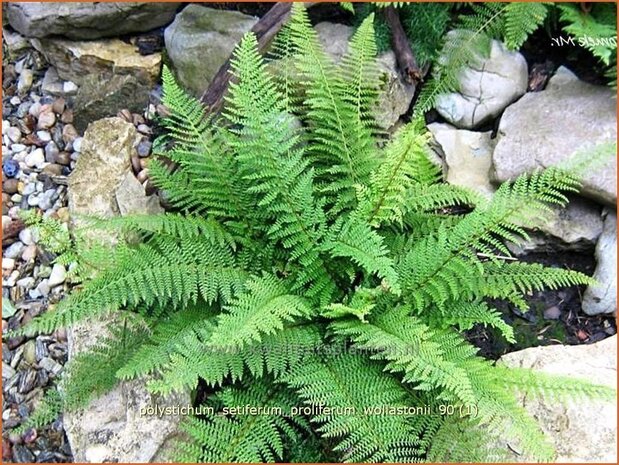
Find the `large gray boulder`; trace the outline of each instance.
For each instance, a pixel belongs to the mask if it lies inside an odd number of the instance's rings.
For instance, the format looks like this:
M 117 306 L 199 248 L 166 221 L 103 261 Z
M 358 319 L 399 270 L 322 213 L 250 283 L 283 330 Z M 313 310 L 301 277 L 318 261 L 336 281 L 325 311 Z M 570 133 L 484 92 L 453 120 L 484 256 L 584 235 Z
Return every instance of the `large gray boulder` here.
M 106 394 L 94 400 L 85 408 L 64 414 L 64 422 L 67 435 L 76 462 L 118 462 L 122 463 L 139 462 L 160 462 L 166 460 L 174 439 L 178 434 L 179 416 L 152 416 L 144 415 L 146 408 L 155 405 L 162 407 L 190 405 L 189 393 L 184 392 L 164 397 L 151 395 L 146 389 L 144 380 L 135 380 L 128 382 L 122 382 Z M 75 169 L 69 178 L 69 205 L 74 226 L 82 225 L 79 215 L 110 217 L 132 213 L 156 213 L 163 212 L 155 197 L 147 197 L 142 187 L 132 174 L 130 159 L 140 138 L 134 126 L 119 118 L 107 118 L 92 123 L 86 131 L 82 145 L 82 152 Z M 114 317 L 110 316 L 102 321 L 85 323 L 72 327 L 68 333 L 69 345 L 69 359 L 85 351 L 109 335 L 109 329 Z M 115 239 L 113 235 L 90 229 L 87 233 L 87 240 L 113 243 Z
M 196 96 L 200 96 L 207 88 L 211 80 L 229 57 L 244 34 L 250 30 L 258 19 L 235 11 L 228 11 L 210 8 L 197 4 L 189 4 L 165 30 L 164 35 L 166 50 L 178 78 L 183 87 L 188 90 Z
M 574 196 L 566 207 L 553 207 L 542 215 L 533 219 L 529 225 L 530 239 L 516 245 L 508 242 L 508 247 L 516 256 L 533 252 L 541 252 L 552 253 L 558 251 L 590 251 L 595 245 L 602 233 L 603 221 L 601 214 L 602 207 L 590 200 Z
M 519 402 L 537 421 L 541 428 L 555 446 L 557 453 L 556 462 L 592 462 L 617 463 L 617 400 L 610 401 L 582 398 L 566 403 L 551 399 L 541 400 L 535 397 L 522 395 Z M 574 346 L 565 346 L 561 345 L 530 348 L 502 356 L 500 362 L 512 367 L 530 368 L 549 374 L 565 376 L 617 388 L 617 335 L 594 344 Z M 513 461 L 522 462 L 531 461 L 528 457 L 513 453 L 519 449 L 517 444 L 509 444 L 506 440 L 503 446 L 512 456 Z
M 461 71 L 459 77 L 459 91 L 439 95 L 436 100 L 435 109 L 450 123 L 459 128 L 472 129 L 496 117 L 510 104 L 526 92 L 528 81 L 528 69 L 526 61 L 520 53 L 507 50 L 503 43 L 492 39 L 489 56 L 485 57 L 479 56 L 475 62 Z M 456 30 L 448 34 L 458 34 L 463 32 Z
M 583 297 L 582 308 L 585 314 L 594 315 L 602 313 L 615 313 L 617 308 L 617 218 L 615 212 L 609 212 L 606 217 L 604 224 L 603 231 L 596 245 L 595 255 L 597 262 L 597 266 L 593 277 L 600 283 L 596 286 L 589 286 L 586 290 Z
M 603 146 L 617 141 L 616 95 L 614 90 L 604 86 L 595 86 L 581 81 L 563 66 L 550 80 L 545 91 L 526 94 L 517 102 L 507 108 L 501 119 L 498 134 L 498 140 L 493 156 L 496 180 L 502 182 L 516 177 L 525 172 L 530 172 L 536 169 L 564 163 L 576 154 L 584 154 L 588 151 L 593 152 Z M 583 173 L 583 194 L 597 201 L 616 206 L 616 188 L 617 170 L 616 155 L 608 161 Z
M 75 3 L 59 2 L 46 3 L 40 2 L 7 2 L 6 11 L 9 24 L 24 36 L 31 37 L 63 36 L 73 39 L 94 39 L 104 37 L 118 36 L 127 33 L 148 31 L 167 24 L 173 19 L 180 3 L 122 2 L 79 2 Z

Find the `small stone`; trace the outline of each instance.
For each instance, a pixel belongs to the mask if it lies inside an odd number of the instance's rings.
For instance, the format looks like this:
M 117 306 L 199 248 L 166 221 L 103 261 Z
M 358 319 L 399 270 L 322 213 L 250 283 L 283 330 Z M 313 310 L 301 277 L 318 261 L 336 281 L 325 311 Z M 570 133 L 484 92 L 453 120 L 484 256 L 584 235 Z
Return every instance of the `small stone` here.
M 49 129 L 55 124 L 56 118 L 55 114 L 50 110 L 40 113 L 37 125 L 37 129 Z
M 56 114 L 60 115 L 64 112 L 66 104 L 66 102 L 64 98 L 60 97 L 55 100 L 52 105 L 52 109 Z
M 33 74 L 32 70 L 28 69 L 23 69 L 18 81 L 17 88 L 19 94 L 24 94 L 29 91 L 32 86 L 33 80 Z
M 65 143 L 73 143 L 79 136 L 78 132 L 72 124 L 67 124 L 63 127 L 62 134 L 62 138 Z
M 58 176 L 62 175 L 63 170 L 64 168 L 61 164 L 51 163 L 43 168 L 43 172 L 51 175 Z
M 28 245 L 35 244 L 38 242 L 39 237 L 38 231 L 31 228 L 26 228 L 19 232 L 19 238 L 21 242 L 28 246 Z
M 36 459 L 34 455 L 28 448 L 23 445 L 17 444 L 13 446 L 13 461 L 20 463 L 34 463 Z
M 42 168 L 43 163 L 45 163 L 45 155 L 43 149 L 37 148 L 27 155 L 24 161 L 28 167 L 33 168 L 33 167 Z
M 6 176 L 10 178 L 16 176 L 19 171 L 19 164 L 17 161 L 13 160 L 7 160 L 7 161 L 3 163 L 3 171 Z
M 543 311 L 543 315 L 544 319 L 549 320 L 557 320 L 559 319 L 561 315 L 561 311 L 558 306 L 552 306 Z
M 36 290 L 39 294 L 45 297 L 45 296 L 49 295 L 51 289 L 50 288 L 49 284 L 48 279 L 44 279 L 37 285 Z
M 32 277 L 26 277 L 21 279 L 16 282 L 16 285 L 26 289 L 30 289 L 34 286 L 35 282 L 34 278 Z
M 141 140 L 137 147 L 137 152 L 139 157 L 147 157 L 149 156 L 151 152 L 152 144 L 150 141 L 146 140 Z
M 149 175 L 149 171 L 148 169 L 144 169 L 138 173 L 137 179 L 139 182 L 139 183 L 143 185 L 148 179 Z
M 73 95 L 77 92 L 78 88 L 76 84 L 71 81 L 65 81 L 63 85 L 63 90 L 64 94 L 69 95 Z
M 60 207 L 57 212 L 58 220 L 64 223 L 68 223 L 70 219 L 69 209 L 66 207 Z
M 5 270 L 11 271 L 14 269 L 15 265 L 15 260 L 11 258 L 3 257 L 2 260 L 2 269 Z
M 26 432 L 23 437 L 25 443 L 28 444 L 33 443 L 37 438 L 37 433 L 36 429 L 32 428 L 31 428 L 26 431 Z
M 15 374 L 16 373 L 14 369 L 7 363 L 6 364 L 3 360 L 2 365 L 2 379 L 8 379 L 12 378 Z
M 65 109 L 62 113 L 61 118 L 60 118 L 62 123 L 68 124 L 73 123 L 73 114 L 72 110 L 69 109 Z
M 22 135 L 20 129 L 16 127 L 10 127 L 8 130 L 7 135 L 10 140 L 14 143 L 18 143 L 21 139 Z
M 40 114 L 42 105 L 38 102 L 36 102 L 30 106 L 29 110 L 29 114 L 34 117 L 37 118 L 39 115 Z
M 56 158 L 60 152 L 56 144 L 53 141 L 48 143 L 45 147 L 45 160 L 49 163 L 54 163 L 56 162 Z
M 150 127 L 145 124 L 139 124 L 137 127 L 138 132 L 142 133 L 143 134 L 151 134 L 152 131 Z
M 18 183 L 17 179 L 11 178 L 10 179 L 6 179 L 3 183 L 3 192 L 7 193 L 7 194 L 11 195 L 16 193 L 18 189 Z
M 43 142 L 48 142 L 52 140 L 52 136 L 51 135 L 48 131 L 42 130 L 41 131 L 37 131 L 36 136 Z
M 71 156 L 69 152 L 63 151 L 57 155 L 56 159 L 56 163 L 67 166 L 68 165 L 69 165 L 71 160 Z
M 64 266 L 60 264 L 56 263 L 53 267 L 49 279 L 49 286 L 52 287 L 64 283 L 66 276 L 66 270 Z
M 4 256 L 8 258 L 15 259 L 17 259 L 22 253 L 25 247 L 26 246 L 22 243 L 18 241 L 10 245 L 4 252 Z
M 35 259 L 37 254 L 37 247 L 35 244 L 31 244 L 27 246 L 26 246 L 23 252 L 21 257 L 23 261 L 28 262 Z
M 41 359 L 39 363 L 39 366 L 49 372 L 56 375 L 57 374 L 62 370 L 62 366 L 50 357 L 46 357 L 42 359 Z
M 81 152 L 81 147 L 83 138 L 81 137 L 77 137 L 73 142 L 73 149 L 77 152 Z

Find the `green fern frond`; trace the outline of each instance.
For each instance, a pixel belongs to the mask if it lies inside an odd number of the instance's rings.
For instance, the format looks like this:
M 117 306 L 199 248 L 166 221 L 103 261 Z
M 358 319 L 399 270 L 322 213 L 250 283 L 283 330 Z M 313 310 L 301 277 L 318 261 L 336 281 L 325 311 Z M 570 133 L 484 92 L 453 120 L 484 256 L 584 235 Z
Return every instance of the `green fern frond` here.
M 334 438 L 338 443 L 333 449 L 340 454 L 343 462 L 410 462 L 418 459 L 417 441 L 412 432 L 412 428 L 404 415 L 374 414 L 370 411 L 374 407 L 405 407 L 406 391 L 395 379 L 385 375 L 379 365 L 370 363 L 360 356 L 351 354 L 322 356 L 316 355 L 296 367 L 285 378 L 286 383 L 295 390 L 303 401 L 311 405 L 320 406 L 312 416 L 312 421 L 321 425 L 318 430 L 323 438 Z
M 31 428 L 37 429 L 41 429 L 56 420 L 63 410 L 64 403 L 61 395 L 55 386 L 49 386 L 32 414 L 25 419 L 18 427 L 12 430 L 13 434 L 21 435 Z
M 286 391 L 285 387 L 264 381 L 256 381 L 242 389 L 232 388 L 225 388 L 216 395 L 215 399 L 221 406 L 220 414 L 216 413 L 209 415 L 204 421 L 189 417 L 182 425 L 182 430 L 194 441 L 178 444 L 180 460 L 187 463 L 205 462 L 210 463 L 239 462 L 244 463 L 257 463 L 281 461 L 284 455 L 284 443 L 286 439 L 298 441 L 299 429 L 307 427 L 302 417 L 289 415 L 295 404 L 295 397 Z M 247 414 L 226 413 L 242 406 L 261 407 L 265 413 Z
M 430 327 L 447 328 L 451 326 L 457 326 L 460 332 L 473 328 L 477 324 L 493 327 L 499 330 L 508 343 L 516 343 L 513 328 L 502 319 L 499 312 L 491 308 L 484 302 L 468 302 L 464 303 L 460 302 L 454 302 L 449 308 L 449 312 L 444 314 L 439 312 L 433 312 L 428 317 L 428 323 Z
M 53 312 L 46 312 L 21 331 L 25 334 L 48 333 L 59 327 L 66 326 L 128 306 L 160 304 L 181 307 L 200 298 L 209 303 L 219 300 L 228 301 L 235 292 L 240 289 L 246 278 L 246 273 L 235 266 L 231 249 L 215 246 L 208 240 L 194 238 L 190 240 L 172 241 L 159 237 L 156 241 L 152 239 L 150 243 L 136 246 L 116 246 L 113 265 L 99 273 L 83 290 L 74 293 L 58 305 Z
M 246 282 L 244 291 L 237 296 L 224 307 L 225 313 L 220 314 L 217 327 L 214 331 L 209 341 L 208 346 L 221 349 L 242 347 L 253 342 L 260 342 L 264 334 L 272 334 L 283 329 L 286 322 L 291 322 L 297 318 L 307 318 L 316 313 L 305 298 L 291 294 L 287 286 L 280 280 L 273 276 L 265 275 L 260 278 L 252 278 Z

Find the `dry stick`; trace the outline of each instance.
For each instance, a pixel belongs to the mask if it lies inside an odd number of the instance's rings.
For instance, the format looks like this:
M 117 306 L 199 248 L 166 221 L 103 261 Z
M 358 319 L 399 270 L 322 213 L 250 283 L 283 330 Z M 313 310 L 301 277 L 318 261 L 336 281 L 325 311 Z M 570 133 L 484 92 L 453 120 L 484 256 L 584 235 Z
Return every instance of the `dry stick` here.
M 399 14 L 393 6 L 389 6 L 384 9 L 384 14 L 392 33 L 392 42 L 398 65 L 406 81 L 411 84 L 416 84 L 422 81 L 424 73 L 419 67 L 403 27 L 400 20 Z
M 254 26 L 251 30 L 256 36 L 258 43 L 259 50 L 264 50 L 282 26 L 290 14 L 291 8 L 291 3 L 287 3 L 279 2 L 274 5 Z M 220 68 L 207 89 L 201 97 L 201 101 L 210 113 L 219 111 L 223 103 L 224 97 L 231 78 L 230 69 L 230 59 L 228 59 Z

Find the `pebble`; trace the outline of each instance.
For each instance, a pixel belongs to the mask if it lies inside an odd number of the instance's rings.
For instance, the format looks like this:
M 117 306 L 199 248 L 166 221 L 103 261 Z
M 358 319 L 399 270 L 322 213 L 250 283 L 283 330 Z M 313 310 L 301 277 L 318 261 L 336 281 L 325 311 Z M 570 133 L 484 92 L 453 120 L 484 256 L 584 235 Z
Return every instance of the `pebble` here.
M 49 284 L 48 279 L 43 279 L 37 286 L 35 289 L 39 296 L 43 296 L 45 297 L 49 295 L 51 289 L 50 288 Z
M 561 311 L 558 306 L 552 306 L 543 311 L 543 315 L 544 319 L 549 320 L 557 320 L 559 319 L 561 315 Z
M 56 157 L 56 163 L 60 164 L 61 165 L 69 165 L 71 161 L 71 155 L 69 152 L 63 151 L 61 153 L 60 151 Z
M 60 97 L 55 100 L 52 105 L 52 109 L 56 114 L 60 115 L 64 112 L 66 104 L 66 102 L 64 98 Z
M 28 276 L 17 281 L 16 285 L 27 289 L 31 289 L 34 285 L 36 280 L 32 277 Z
M 60 152 L 56 144 L 52 141 L 45 146 L 45 161 L 49 163 L 54 163 L 56 162 L 56 158 Z
M 67 124 L 63 127 L 62 134 L 62 138 L 65 143 L 73 143 L 79 136 L 78 132 L 72 124 Z
M 16 259 L 22 254 L 24 249 L 25 249 L 25 246 L 22 242 L 18 241 L 9 246 L 4 252 L 4 256 L 11 259 Z
M 15 259 L 10 258 L 6 257 L 2 257 L 2 269 L 10 271 L 14 269 L 15 265 Z
M 77 137 L 73 142 L 73 149 L 77 152 L 81 152 L 82 140 L 84 139 L 81 137 Z
M 151 152 L 152 144 L 150 141 L 146 140 L 141 140 L 137 147 L 137 152 L 139 157 L 147 157 L 149 156 Z
M 68 223 L 70 219 L 69 209 L 66 207 L 62 207 L 57 210 L 57 214 L 58 220 L 64 223 Z
M 23 261 L 28 262 L 35 259 L 37 255 L 37 247 L 35 244 L 31 244 L 26 246 L 23 252 L 21 257 Z
M 56 375 L 57 374 L 62 370 L 62 366 L 50 357 L 45 357 L 39 361 L 39 366 L 49 372 Z
M 36 459 L 34 455 L 26 446 L 18 444 L 14 444 L 13 447 L 13 461 L 20 463 L 34 463 Z
M 37 131 L 36 136 L 43 142 L 48 142 L 52 140 L 52 137 L 49 131 L 43 130 L 39 130 L 41 131 Z
M 36 118 L 40 115 L 42 105 L 38 102 L 34 102 L 30 107 L 28 113 L 32 116 Z
M 7 135 L 11 142 L 16 143 L 18 143 L 21 139 L 22 135 L 20 129 L 16 127 L 10 127 L 8 130 Z
M 49 129 L 55 124 L 56 118 L 55 114 L 50 110 L 40 113 L 37 125 L 37 129 Z
M 26 228 L 19 232 L 19 237 L 20 241 L 26 245 L 36 244 L 38 242 L 39 236 L 38 230 L 31 228 Z
M 63 92 L 68 95 L 74 94 L 78 89 L 77 85 L 71 81 L 65 81 L 63 85 Z
M 3 191 L 8 194 L 10 195 L 16 193 L 18 190 L 18 183 L 17 179 L 11 178 L 7 179 L 3 182 Z
M 56 263 L 53 267 L 51 273 L 49 277 L 49 286 L 52 287 L 64 283 L 66 276 L 66 270 L 64 266 L 60 264 Z
M 11 147 L 12 152 L 14 153 L 18 153 L 26 150 L 27 147 L 25 145 L 21 144 L 13 144 Z
M 17 109 L 15 113 L 18 118 L 24 118 L 28 113 L 28 111 L 33 103 L 33 102 L 29 101 L 25 101 L 20 104 Z
M 32 168 L 34 167 L 38 168 L 42 168 L 43 163 L 45 163 L 45 155 L 43 149 L 37 148 L 27 155 L 24 161 L 28 167 Z
M 58 176 L 62 175 L 63 170 L 64 168 L 62 165 L 54 163 L 50 163 L 50 164 L 46 166 L 43 168 L 43 172 L 52 175 Z
M 29 91 L 32 86 L 33 82 L 33 78 L 34 76 L 32 70 L 28 69 L 23 69 L 21 73 L 18 81 L 17 88 L 19 94 L 24 94 Z
M 19 164 L 17 161 L 13 160 L 7 160 L 7 161 L 3 163 L 3 171 L 6 176 L 10 178 L 16 176 L 19 171 Z
M 62 113 L 61 117 L 60 119 L 62 123 L 68 124 L 73 123 L 73 114 L 72 110 L 68 109 L 65 109 Z

